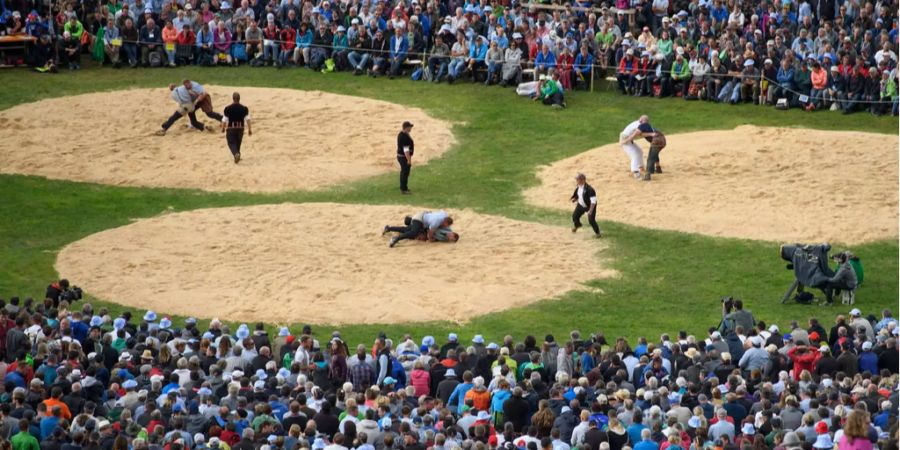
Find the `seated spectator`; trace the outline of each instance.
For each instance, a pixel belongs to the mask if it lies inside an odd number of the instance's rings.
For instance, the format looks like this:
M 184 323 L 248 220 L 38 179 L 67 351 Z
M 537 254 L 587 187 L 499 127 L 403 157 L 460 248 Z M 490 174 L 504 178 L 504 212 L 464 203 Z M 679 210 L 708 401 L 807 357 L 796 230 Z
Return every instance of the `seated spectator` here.
M 221 63 L 232 64 L 231 48 L 232 44 L 232 34 L 227 28 L 223 20 L 219 20 L 215 26 L 215 30 L 213 34 L 213 61 L 217 64 Z
M 259 26 L 257 21 L 251 18 L 247 18 L 248 25 L 244 32 L 244 42 L 248 61 L 253 60 L 263 54 L 263 37 L 262 30 Z
M 432 82 L 437 83 L 445 76 L 450 59 L 450 50 L 446 43 L 444 43 L 442 35 L 438 34 L 435 38 L 435 43 L 427 63 L 429 70 L 432 75 Z
M 349 66 L 349 62 L 347 58 L 349 43 L 345 27 L 341 26 L 338 26 L 332 39 L 332 43 L 331 47 L 332 51 L 332 58 L 334 61 L 336 66 L 336 70 L 346 70 Z
M 551 69 L 555 69 L 556 65 L 556 57 L 550 49 L 549 44 L 543 43 L 540 48 L 540 52 L 534 57 L 534 69 L 536 75 L 548 74 Z
M 501 49 L 497 40 L 492 40 L 485 59 L 487 66 L 487 72 L 484 84 L 489 85 L 493 84 L 495 78 L 499 76 L 503 63 L 504 53 L 503 49 Z
M 140 38 L 138 29 L 135 26 L 133 19 L 127 18 L 124 22 L 124 26 L 120 29 L 120 33 L 122 40 L 122 49 L 124 52 L 129 65 L 132 68 L 137 68 L 139 61 L 139 51 L 138 42 Z
M 535 101 L 540 100 L 543 104 L 551 106 L 555 108 L 564 108 L 565 106 L 564 96 L 562 86 L 559 80 L 559 75 L 557 71 L 552 71 L 550 76 L 546 76 L 538 82 L 537 93 L 532 97 Z
M 505 87 L 511 84 L 517 85 L 522 82 L 523 59 L 527 54 L 527 45 L 524 41 L 521 33 L 517 32 L 513 34 L 513 43 L 504 51 L 504 60 L 501 75 L 500 85 Z
M 263 61 L 265 65 L 279 66 L 281 62 L 280 49 L 281 48 L 278 42 L 280 37 L 281 31 L 277 26 L 274 19 L 274 15 L 270 14 L 271 19 L 267 21 L 266 27 L 262 30 L 263 40 Z
M 810 102 L 807 108 L 807 111 L 811 111 L 824 108 L 825 102 L 825 91 L 828 85 L 828 73 L 817 60 L 812 61 L 812 69 L 810 75 L 811 84 L 810 97 Z
M 448 68 L 448 83 L 452 84 L 455 80 L 461 76 L 466 64 L 470 50 L 464 32 L 461 31 L 457 33 L 457 39 L 451 49 L 451 59 Z
M 669 77 L 663 87 L 661 96 L 675 95 L 675 93 L 680 93 L 683 95 L 687 90 L 692 76 L 689 64 L 684 55 L 684 49 L 678 48 L 676 51 L 675 61 L 673 62 Z
M 638 62 L 635 58 L 633 49 L 628 48 L 625 52 L 625 56 L 620 61 L 618 67 L 616 76 L 618 89 L 621 94 L 632 95 L 635 93 L 635 85 L 634 87 L 635 76 L 638 75 Z
M 479 70 L 486 68 L 486 59 L 488 48 L 488 46 L 483 36 L 478 35 L 474 40 L 469 50 L 469 55 L 466 64 L 466 69 L 469 73 L 473 82 L 477 82 L 478 74 Z
M 392 79 L 397 76 L 401 75 L 402 66 L 408 56 L 409 48 L 409 42 L 403 28 L 395 28 L 394 33 L 390 40 L 390 50 L 388 64 L 388 76 Z
M 196 34 L 196 45 L 194 58 L 194 62 L 199 65 L 206 66 L 214 64 L 214 41 L 213 32 L 205 25 L 200 25 Z
M 115 68 L 121 67 L 120 56 L 122 48 L 122 39 L 118 28 L 113 24 L 109 23 L 104 31 L 102 44 L 105 56 Z
M 571 90 L 573 81 L 573 69 L 574 59 L 568 47 L 563 47 L 557 59 L 557 70 L 560 82 L 564 90 Z
M 277 66 L 282 67 L 293 62 L 297 43 L 297 30 L 287 23 L 278 31 L 277 40 L 279 41 L 278 46 Z
M 371 42 L 371 46 L 368 53 L 372 60 L 372 68 L 369 73 L 373 78 L 383 74 L 387 66 L 387 59 L 386 57 L 389 51 L 389 41 L 383 37 L 383 33 L 380 29 L 375 31 L 374 37 Z
M 753 59 L 747 58 L 743 64 L 744 68 L 741 73 L 741 82 L 739 92 L 739 101 L 746 103 L 754 103 L 758 101 L 759 95 L 759 90 L 760 74 L 756 67 Z M 732 103 L 737 103 L 738 99 L 734 96 L 732 98 Z
M 178 38 L 178 32 L 175 27 L 173 22 L 169 19 L 165 24 L 161 32 L 164 49 L 170 67 L 175 67 L 176 49 Z
M 194 33 L 192 25 L 188 24 L 184 24 L 176 39 L 176 64 L 180 64 L 182 65 L 189 64 L 193 59 L 193 52 L 197 38 L 196 34 Z
M 59 41 L 59 52 L 60 64 L 64 64 L 71 70 L 75 70 L 80 69 L 82 45 L 69 31 L 64 31 L 62 40 Z
M 152 18 L 147 20 L 146 24 L 141 28 L 139 36 L 140 43 L 139 45 L 141 53 L 141 62 L 144 67 L 161 66 L 162 58 L 162 37 L 160 29 L 156 26 L 155 22 Z

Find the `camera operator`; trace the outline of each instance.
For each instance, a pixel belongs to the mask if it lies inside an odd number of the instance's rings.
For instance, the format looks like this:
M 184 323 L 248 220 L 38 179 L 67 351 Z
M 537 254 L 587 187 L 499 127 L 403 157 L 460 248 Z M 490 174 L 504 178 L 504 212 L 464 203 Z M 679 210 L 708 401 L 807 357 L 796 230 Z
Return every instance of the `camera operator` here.
M 745 330 L 751 330 L 754 326 L 756 322 L 751 312 L 744 310 L 742 300 L 736 299 L 732 302 L 730 298 L 722 300 L 723 315 L 723 319 L 719 329 L 724 335 L 729 331 L 735 331 L 737 327 L 741 327 Z
M 66 279 L 61 279 L 57 282 L 51 283 L 47 288 L 45 297 L 53 300 L 54 308 L 58 307 L 60 301 L 65 300 L 71 303 L 82 298 L 82 291 L 79 287 L 75 286 L 70 287 L 70 282 Z

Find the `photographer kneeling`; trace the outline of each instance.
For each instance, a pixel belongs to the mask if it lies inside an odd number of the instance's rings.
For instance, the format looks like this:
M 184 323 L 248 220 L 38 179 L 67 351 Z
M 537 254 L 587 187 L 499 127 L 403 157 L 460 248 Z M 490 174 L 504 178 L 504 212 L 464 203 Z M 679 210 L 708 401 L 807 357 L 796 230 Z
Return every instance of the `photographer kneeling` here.
M 47 288 L 45 297 L 53 300 L 54 308 L 58 307 L 60 301 L 65 300 L 71 303 L 82 298 L 82 289 L 76 286 L 70 286 L 68 279 L 61 279 L 57 282 L 51 283 Z

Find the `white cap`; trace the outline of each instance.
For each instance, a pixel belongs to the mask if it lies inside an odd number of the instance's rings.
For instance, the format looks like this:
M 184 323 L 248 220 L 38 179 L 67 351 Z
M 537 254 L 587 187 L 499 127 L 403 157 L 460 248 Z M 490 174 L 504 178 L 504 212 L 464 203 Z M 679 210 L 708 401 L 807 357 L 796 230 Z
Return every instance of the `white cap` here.
M 862 344 L 862 350 L 864 351 L 868 351 L 872 349 L 873 345 L 871 341 L 867 341 Z
M 849 314 L 854 317 L 859 316 L 861 315 L 861 311 L 857 308 L 853 308 L 850 312 Z
M 779 331 L 779 329 L 777 325 L 773 324 L 769 327 L 768 331 L 771 333 L 778 333 Z M 769 61 L 771 60 L 766 60 Z

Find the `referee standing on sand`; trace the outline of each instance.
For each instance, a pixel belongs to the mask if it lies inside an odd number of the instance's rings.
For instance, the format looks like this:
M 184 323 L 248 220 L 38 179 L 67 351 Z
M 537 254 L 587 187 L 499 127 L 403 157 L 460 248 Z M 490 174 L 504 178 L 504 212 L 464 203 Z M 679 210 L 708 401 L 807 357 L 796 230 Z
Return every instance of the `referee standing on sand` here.
M 235 164 L 239 163 L 241 156 L 241 146 L 245 128 L 249 136 L 252 136 L 252 131 L 249 112 L 248 108 L 240 103 L 240 94 L 236 92 L 232 95 L 233 103 L 225 108 L 222 123 L 222 132 L 226 132 L 226 142 L 233 156 Z
M 589 223 L 593 229 L 596 238 L 603 237 L 596 219 L 597 195 L 595 191 L 590 185 L 586 183 L 586 176 L 582 173 L 578 173 L 575 178 L 577 183 L 576 188 L 570 199 L 576 205 L 572 217 L 574 225 L 571 232 L 575 233 L 582 226 L 581 217 L 587 212 Z
M 412 194 L 408 187 L 408 181 L 411 169 L 412 159 L 414 152 L 414 142 L 410 135 L 413 125 L 410 121 L 403 121 L 402 128 L 397 137 L 397 151 L 396 156 L 401 169 L 400 174 L 400 190 L 402 194 L 407 195 Z

